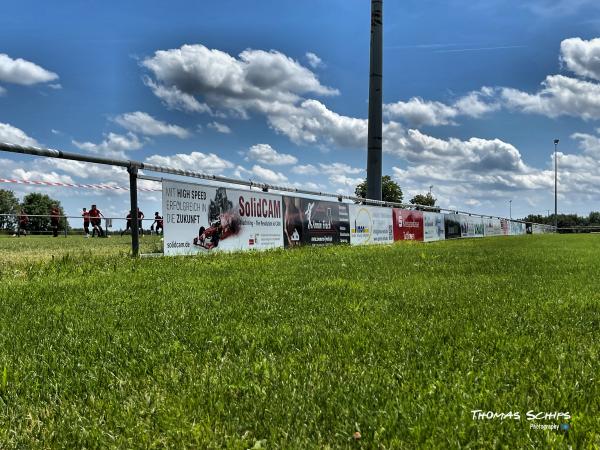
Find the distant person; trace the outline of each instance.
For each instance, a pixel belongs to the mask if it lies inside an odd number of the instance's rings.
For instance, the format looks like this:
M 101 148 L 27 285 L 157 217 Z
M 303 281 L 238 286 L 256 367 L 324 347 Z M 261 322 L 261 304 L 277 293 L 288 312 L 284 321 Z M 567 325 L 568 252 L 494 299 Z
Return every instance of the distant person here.
M 138 226 L 139 234 L 141 235 L 145 234 L 143 232 L 143 223 L 144 215 L 142 211 L 141 212 L 139 208 L 137 208 Z
M 159 230 L 160 228 L 161 234 L 164 232 L 163 223 L 163 217 L 160 216 L 158 212 L 155 212 L 154 219 L 154 221 L 151 227 L 151 231 L 155 230 L 157 235 L 159 234 Z
M 90 221 L 93 228 L 92 237 L 97 233 L 99 237 L 104 237 L 104 232 L 101 226 L 101 221 L 100 217 L 104 217 L 100 210 L 98 210 L 95 204 L 91 206 L 91 210 L 89 211 Z
M 51 223 L 51 227 L 53 235 L 53 237 L 57 237 L 58 236 L 58 232 L 61 213 L 57 205 L 53 205 L 50 212 Z
M 27 236 L 27 229 L 29 225 L 29 218 L 27 214 L 24 209 L 22 209 L 18 217 L 19 227 L 18 234 L 21 235 Z
M 128 231 L 132 229 L 131 224 L 131 212 L 129 212 L 126 217 L 126 229 L 121 232 L 121 236 L 122 236 Z
M 84 206 L 82 214 L 83 220 L 83 224 L 86 238 L 89 238 L 90 215 L 86 208 Z

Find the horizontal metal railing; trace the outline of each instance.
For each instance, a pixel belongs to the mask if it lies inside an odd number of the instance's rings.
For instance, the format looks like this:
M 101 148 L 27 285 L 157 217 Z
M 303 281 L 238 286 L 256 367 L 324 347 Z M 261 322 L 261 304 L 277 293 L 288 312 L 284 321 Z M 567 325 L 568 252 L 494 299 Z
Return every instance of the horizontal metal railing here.
M 272 185 L 251 180 L 244 180 L 171 167 L 166 167 L 133 160 L 123 160 L 89 155 L 85 155 L 53 149 L 7 143 L 0 143 L 0 151 L 29 155 L 62 159 L 99 164 L 126 168 L 129 174 L 130 184 L 131 211 L 137 210 L 137 178 L 155 181 L 162 181 L 162 178 L 153 177 L 138 172 L 141 170 L 162 173 L 232 185 L 244 186 L 250 188 L 258 188 L 265 192 L 274 191 L 284 193 L 299 194 L 318 197 L 334 198 L 341 202 L 345 200 L 351 202 L 379 206 L 395 207 L 406 209 L 468 215 L 476 217 L 505 220 L 524 223 L 525 221 L 458 210 L 457 209 L 434 206 L 383 201 L 363 198 L 355 196 L 296 188 L 285 186 Z M 137 257 L 139 248 L 138 238 L 138 221 L 132 221 L 132 254 Z M 544 223 L 534 225 L 547 227 Z
M 0 150 L 15 153 L 64 159 L 116 166 L 126 168 L 134 168 L 159 173 L 164 173 L 228 184 L 259 188 L 264 191 L 275 191 L 287 193 L 292 193 L 331 198 L 365 204 L 396 207 L 406 209 L 417 209 L 425 211 L 443 212 L 461 214 L 485 218 L 494 218 L 518 221 L 518 220 L 458 210 L 453 208 L 374 200 L 360 197 L 327 192 L 302 189 L 292 187 L 276 185 L 209 174 L 194 171 L 162 166 L 131 160 L 123 160 L 84 155 L 59 150 L 5 143 L 0 143 Z M 162 178 L 148 176 L 140 173 L 137 178 L 153 181 L 162 181 Z

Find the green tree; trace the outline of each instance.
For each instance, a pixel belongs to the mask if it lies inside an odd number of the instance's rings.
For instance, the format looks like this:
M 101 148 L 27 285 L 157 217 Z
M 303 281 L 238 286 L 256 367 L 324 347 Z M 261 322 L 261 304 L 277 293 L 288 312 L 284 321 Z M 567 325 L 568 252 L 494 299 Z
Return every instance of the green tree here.
M 592 211 L 594 212 L 590 212 L 588 219 L 589 225 L 600 225 L 600 212 L 596 211 Z
M 395 181 L 393 181 L 389 175 L 383 175 L 382 178 L 382 201 L 402 203 L 403 195 L 401 188 Z M 357 197 L 366 198 L 367 194 L 367 183 L 366 179 L 358 185 L 355 189 L 355 194 Z
M 53 199 L 46 194 L 34 193 L 30 193 L 25 196 L 21 206 L 30 217 L 30 228 L 32 232 L 41 231 L 47 231 L 51 229 L 50 220 L 50 212 L 53 205 L 57 205 L 61 215 L 64 216 L 64 211 L 59 201 Z M 68 229 L 68 224 L 66 218 L 61 218 L 59 224 L 59 229 L 61 230 Z M 31 217 L 35 215 L 46 215 L 46 217 Z
M 430 191 L 429 193 L 425 194 L 427 195 L 419 194 L 415 195 L 410 201 L 411 204 L 418 205 L 431 206 L 435 206 L 436 200 L 432 195 Z
M 13 191 L 9 190 L 0 189 L 0 214 L 10 214 L 14 215 L 18 213 L 19 205 L 18 200 Z M 16 228 L 16 216 L 8 216 L 0 215 L 0 229 L 6 229 L 12 231 Z

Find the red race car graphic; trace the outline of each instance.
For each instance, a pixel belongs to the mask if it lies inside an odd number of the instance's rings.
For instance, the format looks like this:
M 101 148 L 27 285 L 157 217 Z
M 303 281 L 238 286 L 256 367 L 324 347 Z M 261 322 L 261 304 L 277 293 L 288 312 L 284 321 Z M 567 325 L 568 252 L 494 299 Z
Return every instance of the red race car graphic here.
M 200 227 L 198 236 L 193 239 L 193 244 L 208 250 L 210 250 L 217 247 L 220 241 L 226 239 L 231 236 L 237 235 L 241 229 L 241 222 L 239 216 L 231 212 L 228 212 L 221 214 L 218 220 L 213 222 L 208 228 Z

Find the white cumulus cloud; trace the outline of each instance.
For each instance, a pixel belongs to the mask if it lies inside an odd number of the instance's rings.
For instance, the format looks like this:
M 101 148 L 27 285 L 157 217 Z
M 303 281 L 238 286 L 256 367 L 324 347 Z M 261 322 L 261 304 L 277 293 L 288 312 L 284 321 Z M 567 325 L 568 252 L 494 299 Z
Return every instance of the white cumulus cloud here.
M 226 134 L 231 134 L 232 131 L 231 131 L 230 127 L 225 124 L 215 121 L 211 122 L 207 126 L 212 129 L 219 133 Z
M 38 145 L 37 141 L 33 138 L 29 136 L 22 130 L 7 123 L 0 123 L 0 142 L 9 143 L 27 146 L 36 146 Z
M 312 52 L 307 52 L 305 55 L 309 65 L 314 69 L 315 69 L 323 65 L 322 59 L 314 53 Z
M 176 125 L 166 123 L 156 119 L 145 112 L 137 111 L 135 112 L 127 113 L 120 115 L 115 118 L 115 122 L 132 132 L 150 136 L 167 135 L 172 135 L 182 139 L 184 139 L 190 136 L 190 132 L 184 128 Z
M 295 164 L 299 161 L 294 155 L 280 153 L 267 144 L 256 144 L 250 148 L 247 154 L 247 158 L 250 160 L 256 161 L 263 164 L 272 165 L 288 165 Z
M 580 76 L 591 78 L 596 80 L 600 80 L 600 38 L 585 40 L 577 37 L 563 40 L 561 43 L 561 60 L 566 67 L 574 73 Z
M 248 109 L 256 109 L 256 102 L 272 102 L 276 101 L 288 103 L 297 101 L 302 94 L 311 93 L 322 95 L 335 95 L 339 91 L 322 85 L 312 71 L 280 52 L 248 49 L 239 54 L 237 58 L 225 52 L 198 45 L 185 45 L 176 49 L 156 51 L 154 55 L 143 60 L 142 65 L 151 72 L 156 81 L 147 78 L 146 83 L 166 102 L 163 90 L 177 92 L 177 96 L 188 95 L 190 101 L 197 96 L 202 96 L 209 106 L 232 111 L 244 116 Z M 177 102 L 171 102 L 171 106 L 176 107 Z
M 172 109 L 181 110 L 186 112 L 211 113 L 210 107 L 204 103 L 200 103 L 194 96 L 183 92 L 174 86 L 167 86 L 155 83 L 151 78 L 145 76 L 144 80 L 144 84 L 148 86 L 156 97 L 160 99 L 167 108 Z
M 177 154 L 168 156 L 158 155 L 153 155 L 145 160 L 149 163 L 184 170 L 194 171 L 212 174 L 220 174 L 225 170 L 235 167 L 232 163 L 224 159 L 213 153 L 206 154 L 201 152 L 192 152 L 188 154 Z
M 305 164 L 307 165 L 300 165 L 296 166 L 291 169 L 291 172 L 300 175 L 315 175 L 319 173 L 319 170 L 314 165 L 310 164 Z
M 456 100 L 453 104 L 449 105 L 438 101 L 428 101 L 418 97 L 414 97 L 406 102 L 402 101 L 384 105 L 384 113 L 389 117 L 395 119 L 401 119 L 411 125 L 416 126 L 427 126 L 456 125 L 455 119 L 459 116 L 473 117 L 477 118 L 496 110 L 501 106 L 491 98 L 493 94 L 493 90 L 489 88 L 483 88 L 479 91 L 474 91 Z
M 16 84 L 25 85 L 32 85 L 40 83 L 44 83 L 53 81 L 59 78 L 57 74 L 47 70 L 32 62 L 20 58 L 14 59 L 4 53 L 0 53 L 0 81 Z
M 549 75 L 542 84 L 542 88 L 537 92 L 532 94 L 511 88 L 501 88 L 501 94 L 503 101 L 507 107 L 526 113 L 535 113 L 554 118 L 565 115 L 581 118 L 585 120 L 600 120 L 600 84 L 561 75 Z
M 125 135 L 118 134 L 110 132 L 103 141 L 99 143 L 72 141 L 73 145 L 83 150 L 106 157 L 127 158 L 126 152 L 140 149 L 143 145 L 136 135 L 130 132 Z
M 39 181 L 55 183 L 74 183 L 73 179 L 69 175 L 60 174 L 54 171 L 48 172 L 43 172 L 35 170 L 26 170 L 22 168 L 18 168 L 12 171 L 12 175 L 14 178 L 21 179 L 29 181 Z

